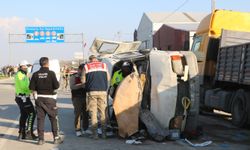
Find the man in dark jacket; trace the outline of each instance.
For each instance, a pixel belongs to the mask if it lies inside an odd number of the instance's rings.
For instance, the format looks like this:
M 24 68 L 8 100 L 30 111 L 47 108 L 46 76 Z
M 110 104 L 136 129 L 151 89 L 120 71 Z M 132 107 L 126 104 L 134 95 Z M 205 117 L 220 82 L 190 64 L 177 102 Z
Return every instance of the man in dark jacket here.
M 83 134 L 85 134 L 90 131 L 87 130 L 89 125 L 88 120 L 88 114 L 86 110 L 86 95 L 85 84 L 81 82 L 81 77 L 82 71 L 84 67 L 84 64 L 81 64 L 78 68 L 78 72 L 74 74 L 70 77 L 70 85 L 72 97 L 72 102 L 74 107 L 74 111 L 75 117 L 74 123 L 76 134 L 78 137 L 82 135 Z M 82 125 L 82 129 L 81 128 Z M 83 129 L 83 131 L 81 130 Z
M 57 114 L 56 98 L 56 94 L 55 90 L 59 88 L 59 83 L 54 72 L 49 70 L 49 59 L 46 57 L 41 57 L 39 61 L 41 67 L 40 70 L 34 73 L 31 79 L 29 88 L 34 92 L 35 90 L 37 94 L 36 103 L 35 101 L 37 112 L 37 119 L 38 135 L 39 139 L 38 144 L 40 145 L 44 144 L 44 123 L 46 114 L 48 114 L 51 124 L 54 140 L 54 144 L 58 144 L 62 143 L 62 139 L 60 138 L 58 133 Z
M 98 135 L 97 130 L 98 124 L 97 113 L 101 114 L 100 115 L 100 119 L 102 128 L 102 138 L 106 138 L 106 119 L 105 112 L 107 105 L 107 92 L 109 76 L 108 70 L 106 64 L 99 61 L 98 60 L 95 55 L 91 55 L 89 58 L 90 62 L 85 65 L 84 68 L 82 75 L 82 82 L 85 83 L 85 86 L 87 94 L 87 103 L 88 103 L 87 107 L 90 114 L 91 119 L 92 131 L 93 135 L 92 138 L 97 139 L 98 139 Z

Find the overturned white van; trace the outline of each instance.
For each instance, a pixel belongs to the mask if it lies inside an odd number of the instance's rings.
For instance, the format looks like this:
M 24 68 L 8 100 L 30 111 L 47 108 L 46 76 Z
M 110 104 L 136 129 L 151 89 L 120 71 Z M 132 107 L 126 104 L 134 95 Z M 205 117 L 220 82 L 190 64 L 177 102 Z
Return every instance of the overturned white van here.
M 173 128 L 183 128 L 183 122 L 185 129 L 191 131 L 196 130 L 199 110 L 199 86 L 198 69 L 196 57 L 192 52 L 186 51 L 162 51 L 154 49 L 150 49 L 138 50 L 141 42 L 137 41 L 133 42 L 121 42 L 99 39 L 95 39 L 90 49 L 94 53 L 99 54 L 99 58 L 108 65 L 108 68 L 111 75 L 116 71 L 121 68 L 122 63 L 125 61 L 129 61 L 134 67 L 134 72 L 132 73 L 123 80 L 117 88 L 113 103 L 113 107 L 118 123 L 119 135 L 123 137 L 129 136 L 138 131 L 139 110 L 148 109 L 153 115 L 162 127 L 166 129 Z M 175 121 L 178 116 L 182 116 L 185 120 L 181 119 L 182 124 L 178 125 Z M 187 111 L 187 118 L 183 117 Z M 184 110 L 183 105 L 188 107 Z M 170 123 L 174 124 L 176 125 L 170 125 Z M 188 104 L 190 102 L 190 107 Z

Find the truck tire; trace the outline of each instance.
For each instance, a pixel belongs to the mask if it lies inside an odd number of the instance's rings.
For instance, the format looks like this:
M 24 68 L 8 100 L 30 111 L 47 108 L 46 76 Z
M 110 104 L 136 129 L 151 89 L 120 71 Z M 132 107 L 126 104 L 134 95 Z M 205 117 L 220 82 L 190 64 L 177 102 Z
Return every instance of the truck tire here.
M 236 93 L 234 97 L 233 97 L 231 109 L 232 118 L 232 122 L 235 126 L 240 127 L 244 127 L 247 123 L 248 118 L 247 111 L 246 102 L 247 104 L 246 99 L 247 101 L 246 96 L 246 95 L 244 91 L 245 90 L 239 89 Z
M 245 94 L 247 99 L 246 103 L 247 101 L 246 107 L 248 108 L 246 108 L 248 119 L 247 127 L 250 128 L 250 91 L 245 91 Z

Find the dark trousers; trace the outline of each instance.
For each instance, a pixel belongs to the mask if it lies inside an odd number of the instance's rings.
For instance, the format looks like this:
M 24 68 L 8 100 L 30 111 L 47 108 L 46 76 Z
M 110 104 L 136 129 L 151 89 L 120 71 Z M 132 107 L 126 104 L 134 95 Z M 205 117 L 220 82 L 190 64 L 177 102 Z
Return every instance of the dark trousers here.
M 37 114 L 37 119 L 38 135 L 39 139 L 45 140 L 44 139 L 44 125 L 46 114 L 48 115 L 51 125 L 51 127 L 54 138 L 58 136 L 58 122 L 57 113 L 56 100 L 51 98 L 46 98 L 38 97 L 38 98 L 35 103 L 36 104 Z
M 20 110 L 20 115 L 21 113 L 19 120 L 19 133 L 25 133 L 26 130 L 33 132 L 33 126 L 36 115 L 34 107 L 29 97 L 26 98 L 26 100 L 21 99 L 20 97 L 16 97 L 15 100 L 18 105 Z M 27 124 L 27 129 L 26 126 L 26 122 Z
M 87 130 L 88 128 L 89 123 L 88 118 L 88 113 L 86 109 L 86 96 L 81 96 L 83 97 L 77 96 L 72 96 L 72 101 L 74 108 L 74 112 L 75 116 L 74 123 L 75 129 L 76 131 L 80 131 L 81 129 L 81 125 L 83 130 Z

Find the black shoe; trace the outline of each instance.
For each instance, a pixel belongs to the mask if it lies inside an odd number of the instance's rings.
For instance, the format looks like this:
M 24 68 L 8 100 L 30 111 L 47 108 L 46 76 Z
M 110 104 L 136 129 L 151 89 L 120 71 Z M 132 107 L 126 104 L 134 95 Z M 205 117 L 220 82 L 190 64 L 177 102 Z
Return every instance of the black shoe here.
M 95 140 L 98 140 L 99 138 L 98 133 L 94 133 L 89 137 Z
M 17 140 L 20 140 L 18 141 L 22 140 L 22 135 L 23 134 L 19 133 Z
M 37 137 L 33 132 L 31 135 L 33 139 L 37 140 L 38 139 L 38 135 Z
M 63 143 L 63 139 L 62 141 L 61 137 L 58 136 L 54 138 L 54 144 L 59 144 Z
M 102 139 L 107 139 L 106 130 L 102 130 Z
M 34 135 L 31 131 L 28 131 L 26 134 L 26 138 L 24 139 L 31 140 L 36 140 L 38 137 Z
M 40 145 L 42 145 L 46 142 L 42 139 L 39 139 L 37 144 Z
M 18 141 L 25 139 L 25 134 L 19 133 L 17 140 L 20 140 Z
M 19 133 L 17 140 L 18 138 L 18 140 L 22 140 L 26 138 L 26 133 L 24 132 L 20 132 L 22 133 Z

